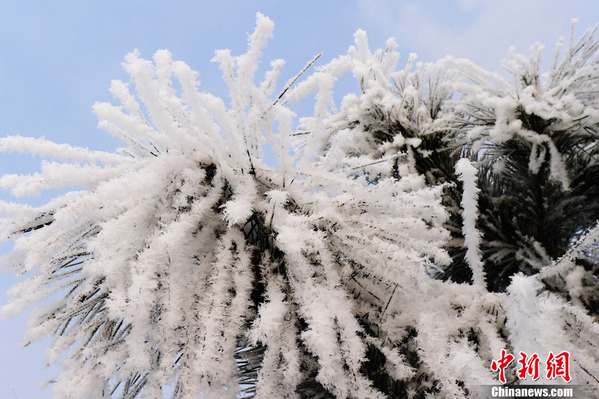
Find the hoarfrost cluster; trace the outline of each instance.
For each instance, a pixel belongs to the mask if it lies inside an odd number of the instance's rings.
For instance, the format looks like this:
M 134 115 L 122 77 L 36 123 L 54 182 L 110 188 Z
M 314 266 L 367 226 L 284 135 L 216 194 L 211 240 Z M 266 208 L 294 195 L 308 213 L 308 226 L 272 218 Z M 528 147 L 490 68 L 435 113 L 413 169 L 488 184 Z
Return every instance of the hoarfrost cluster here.
M 509 64 L 518 81 L 511 83 L 464 60 L 447 59 L 423 66 L 411 56 L 405 69 L 399 71 L 396 44 L 389 39 L 384 50 L 370 51 L 365 32 L 358 31 L 348 53 L 316 68 L 316 56 L 299 75 L 280 86 L 277 82 L 285 62 L 276 59 L 257 85 L 259 60 L 275 25 L 260 13 L 246 53 L 235 57 L 226 49 L 214 55 L 230 91 L 231 103 L 199 90 L 195 71 L 162 49 L 149 61 L 136 52 L 127 55 L 124 66 L 132 82 L 114 81 L 110 89 L 118 104 L 98 103 L 94 107 L 100 126 L 126 143 L 116 154 L 16 136 L 0 139 L 1 151 L 34 153 L 45 159 L 38 174 L 1 176 L 0 186 L 21 197 L 53 188 L 74 188 L 38 207 L 2 202 L 1 238 L 14 241 L 14 249 L 1 260 L 4 268 L 24 277 L 1 312 L 8 316 L 38 304 L 24 342 L 55 335 L 48 362 L 60 362 L 63 370 L 53 386 L 56 398 L 163 398 L 309 397 L 368 398 L 405 397 L 461 398 L 498 379 L 489 366 L 502 350 L 538 352 L 569 350 L 575 382 L 591 395 L 599 393 L 599 330 L 588 294 L 592 269 L 576 263 L 595 249 L 598 231 L 592 216 L 570 234 L 568 252 L 552 253 L 531 235 L 517 237 L 526 244 L 517 248 L 485 231 L 481 225 L 497 216 L 485 206 L 490 190 L 512 172 L 545 178 L 553 193 L 580 193 L 586 181 L 571 173 L 572 166 L 597 169 L 597 63 L 591 60 L 598 45 L 590 33 L 542 80 L 536 80 L 540 54 L 530 58 L 514 55 Z M 360 92 L 347 94 L 337 109 L 333 100 L 334 82 L 346 72 L 355 76 Z M 526 152 L 526 170 L 516 170 L 504 146 L 517 140 Z M 310 95 L 314 98 L 313 114 L 297 119 L 292 104 Z M 557 141 L 572 130 L 583 137 L 565 154 Z M 516 263 L 507 275 L 489 267 L 507 258 Z M 263 149 L 268 145 L 277 160 L 275 168 Z

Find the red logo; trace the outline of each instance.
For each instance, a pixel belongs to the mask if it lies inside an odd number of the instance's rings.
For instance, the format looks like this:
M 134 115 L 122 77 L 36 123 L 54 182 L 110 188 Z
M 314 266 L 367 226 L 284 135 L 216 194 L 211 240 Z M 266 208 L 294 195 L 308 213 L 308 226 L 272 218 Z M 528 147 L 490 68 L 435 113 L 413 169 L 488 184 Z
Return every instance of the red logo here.
M 501 358 L 497 361 L 493 360 L 491 367 L 492 370 L 495 371 L 499 370 L 499 379 L 502 383 L 506 383 L 505 374 L 505 368 L 514 360 L 514 356 L 510 354 L 507 354 L 505 350 L 502 350 L 501 354 Z
M 565 382 L 570 382 L 571 380 L 569 365 L 570 355 L 566 350 L 556 355 L 550 351 L 545 364 L 546 378 L 551 380 L 561 376 Z M 529 375 L 533 381 L 540 377 L 540 372 L 539 368 L 542 361 L 536 352 L 529 356 L 524 352 L 519 352 L 520 358 L 517 362 L 520 366 L 517 371 L 517 375 L 519 379 L 526 379 Z M 494 371 L 499 371 L 499 381 L 506 384 L 505 370 L 515 358 L 513 355 L 508 353 L 502 349 L 500 359 L 492 361 L 491 368 Z
M 563 378 L 567 382 L 571 381 L 569 370 L 569 352 L 565 351 L 554 356 L 553 352 L 549 352 L 549 356 L 546 363 L 547 372 L 546 377 L 549 379 L 553 379 L 559 376 Z
M 526 379 L 528 374 L 531 376 L 533 381 L 539 379 L 539 366 L 540 360 L 537 354 L 535 352 L 532 356 L 528 357 L 526 353 L 520 352 L 521 359 L 518 362 L 521 366 L 518 372 L 518 377 L 521 379 Z

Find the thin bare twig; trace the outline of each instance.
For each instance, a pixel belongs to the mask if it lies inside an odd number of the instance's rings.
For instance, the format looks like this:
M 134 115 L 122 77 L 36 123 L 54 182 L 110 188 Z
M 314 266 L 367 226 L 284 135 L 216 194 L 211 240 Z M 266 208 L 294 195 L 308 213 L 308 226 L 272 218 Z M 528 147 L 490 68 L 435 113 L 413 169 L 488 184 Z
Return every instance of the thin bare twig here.
M 289 80 L 282 91 L 275 100 L 271 107 L 271 108 L 279 102 L 279 101 L 285 94 L 301 76 L 302 75 L 321 57 L 323 53 L 322 52 L 318 54 L 304 66 L 304 67 L 296 76 Z

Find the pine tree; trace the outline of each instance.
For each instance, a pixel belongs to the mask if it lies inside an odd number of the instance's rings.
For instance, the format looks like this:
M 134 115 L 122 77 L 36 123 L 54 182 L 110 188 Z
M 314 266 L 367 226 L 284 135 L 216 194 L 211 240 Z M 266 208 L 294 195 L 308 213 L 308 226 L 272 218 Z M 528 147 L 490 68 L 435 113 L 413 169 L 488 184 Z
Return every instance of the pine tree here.
M 483 248 L 487 265 L 489 289 L 505 291 L 515 273 L 535 274 L 566 253 L 574 242 L 592 228 L 599 219 L 598 189 L 596 182 L 599 175 L 599 109 L 596 94 L 599 72 L 596 57 L 599 42 L 594 37 L 597 27 L 589 30 L 576 42 L 573 29 L 570 43 L 561 57 L 563 42 L 559 43 L 553 64 L 545 76 L 540 73 L 542 46 L 536 44 L 529 58 L 513 53 L 504 66 L 513 76 L 513 82 L 496 80 L 494 86 L 472 85 L 466 87 L 457 110 L 454 137 L 469 149 L 471 156 L 480 164 L 481 214 L 480 225 L 485 237 Z M 598 261 L 587 256 L 576 259 L 577 266 L 572 270 L 578 282 L 564 276 L 543 281 L 549 290 L 565 293 L 568 300 L 581 301 L 588 310 L 598 316 L 599 306 L 597 294 Z M 569 284 L 576 287 L 572 293 Z
M 461 210 L 462 184 L 453 169 L 460 158 L 467 157 L 476 162 L 479 172 L 478 185 L 481 191 L 478 202 L 481 214 L 477 227 L 482 233 L 481 249 L 484 256 L 488 288 L 493 291 L 505 291 L 513 275 L 519 272 L 531 275 L 565 254 L 574 242 L 591 229 L 599 219 L 599 206 L 596 180 L 599 175 L 596 89 L 598 72 L 595 58 L 599 43 L 594 37 L 597 28 L 588 30 L 577 42 L 573 30 L 570 44 L 564 55 L 560 55 L 564 42 L 560 41 L 551 70 L 543 77 L 540 72 L 542 45 L 535 45 L 530 58 L 513 53 L 504 66 L 512 74 L 513 82 L 488 72 L 465 60 L 444 59 L 436 64 L 420 65 L 414 70 L 412 58 L 405 69 L 394 76 L 391 90 L 397 97 L 396 102 L 376 99 L 351 123 L 362 126 L 377 144 L 383 146 L 399 137 L 416 139 L 418 144 L 412 152 L 417 171 L 425 176 L 428 185 L 451 183 L 444 190 L 443 203 L 451 213 L 445 227 L 452 233 L 452 240 L 446 246 L 453 262 L 439 273 L 440 277 L 459 282 L 471 282 L 472 276 L 463 241 Z M 584 274 L 581 290 L 574 299 L 569 293 L 565 279 L 559 278 L 545 281 L 547 288 L 564 294 L 568 299 L 581 300 L 587 309 L 595 314 L 599 308 L 597 293 L 598 262 L 588 253 L 577 261 L 577 274 Z
M 18 195 L 31 195 L 48 188 L 77 187 L 38 208 L 2 202 L 1 237 L 14 240 L 14 250 L 3 259 L 4 267 L 25 277 L 11 292 L 14 300 L 2 310 L 7 315 L 44 301 L 26 335 L 28 341 L 55 334 L 49 361 L 61 360 L 63 371 L 53 387 L 57 398 L 105 397 L 158 398 L 168 393 L 173 398 L 254 396 L 265 398 L 333 397 L 342 398 L 425 397 L 455 398 L 475 395 L 480 385 L 498 381 L 489 366 L 504 348 L 542 353 L 564 349 L 572 354 L 572 373 L 590 396 L 599 390 L 598 326 L 580 305 L 543 289 L 543 279 L 566 275 L 599 235 L 598 227 L 581 237 L 560 259 L 547 263 L 539 275 L 514 277 L 505 292 L 490 292 L 482 265 L 490 256 L 476 219 L 488 216 L 484 203 L 486 174 L 445 144 L 446 136 L 467 132 L 474 119 L 464 112 L 470 92 L 456 98 L 466 67 L 448 68 L 448 62 L 396 71 L 399 56 L 391 39 L 384 50 L 370 52 L 365 33 L 358 31 L 350 51 L 302 77 L 315 61 L 276 91 L 283 61 L 273 61 L 261 84 L 254 83 L 261 53 L 274 27 L 271 21 L 260 14 L 246 54 L 233 57 L 227 49 L 215 53 L 231 95 L 231 104 L 199 90 L 195 74 L 185 63 L 172 60 L 168 51 L 158 51 L 150 62 L 136 52 L 127 56 L 125 66 L 135 89 L 115 80 L 110 90 L 121 105 L 96 104 L 94 108 L 102 126 L 127 144 L 115 154 L 56 144 L 43 140 L 9 136 L 0 142 L 1 151 L 28 151 L 59 162 L 43 162 L 40 174 L 0 177 L 0 185 Z M 444 271 L 459 256 L 475 275 L 473 285 L 432 278 L 436 270 Z M 353 73 L 362 93 L 347 95 L 338 110 L 333 100 L 333 84 L 342 73 Z M 313 94 L 314 113 L 296 122 L 290 103 Z M 269 167 L 264 152 L 265 144 L 271 145 L 278 167 Z M 548 178 L 563 176 L 550 164 Z M 569 278 L 568 285 L 580 290 L 579 280 Z

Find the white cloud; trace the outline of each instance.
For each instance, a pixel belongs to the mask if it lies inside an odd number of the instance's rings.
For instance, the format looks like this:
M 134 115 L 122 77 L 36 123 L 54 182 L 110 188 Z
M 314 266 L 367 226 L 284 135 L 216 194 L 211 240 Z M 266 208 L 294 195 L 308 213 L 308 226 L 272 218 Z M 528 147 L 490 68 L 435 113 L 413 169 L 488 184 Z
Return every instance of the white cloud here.
M 459 7 L 463 10 L 468 10 L 473 8 L 477 6 L 481 2 L 478 0 L 460 0 L 459 3 Z
M 400 51 L 417 52 L 423 61 L 434 61 L 446 55 L 469 58 L 488 69 L 500 70 L 500 61 L 507 56 L 509 47 L 515 47 L 518 52 L 526 53 L 533 44 L 539 41 L 547 47 L 545 60 L 552 60 L 555 42 L 561 37 L 568 37 L 570 30 L 570 22 L 573 17 L 580 17 L 579 34 L 596 22 L 593 17 L 599 15 L 599 4 L 577 0 L 566 2 L 551 0 L 535 0 L 519 1 L 515 0 L 493 1 L 461 0 L 457 3 L 417 1 L 392 2 L 374 0 L 361 3 L 360 13 L 369 21 L 371 35 L 379 39 L 383 36 L 394 36 L 400 45 Z

